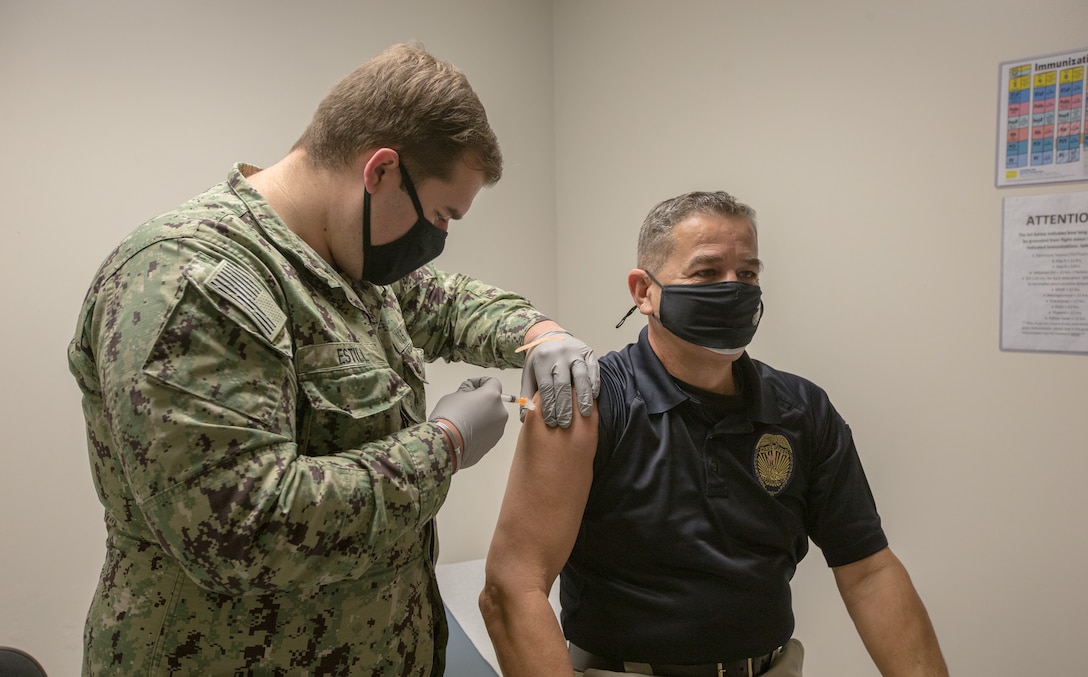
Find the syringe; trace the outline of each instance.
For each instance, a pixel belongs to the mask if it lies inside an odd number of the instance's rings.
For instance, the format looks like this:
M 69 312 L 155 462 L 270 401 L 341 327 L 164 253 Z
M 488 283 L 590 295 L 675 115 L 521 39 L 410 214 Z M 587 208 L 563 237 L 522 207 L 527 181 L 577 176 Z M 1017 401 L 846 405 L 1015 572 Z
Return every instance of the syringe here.
M 503 393 L 500 397 L 503 401 L 517 404 L 520 406 L 530 410 L 535 410 L 535 405 L 532 400 L 526 397 Z

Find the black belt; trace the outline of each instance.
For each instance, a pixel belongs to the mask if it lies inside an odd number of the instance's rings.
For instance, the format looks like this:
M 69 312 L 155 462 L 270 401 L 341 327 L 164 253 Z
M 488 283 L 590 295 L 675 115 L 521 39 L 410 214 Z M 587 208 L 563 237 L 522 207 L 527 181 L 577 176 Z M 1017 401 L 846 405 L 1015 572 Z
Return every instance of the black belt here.
M 580 671 L 591 668 L 619 672 L 631 672 L 666 677 L 757 677 L 767 671 L 781 652 L 781 646 L 768 654 L 757 657 L 718 663 L 694 664 L 668 664 L 624 661 L 605 658 L 586 651 L 572 643 L 569 647 L 569 653 L 574 669 Z

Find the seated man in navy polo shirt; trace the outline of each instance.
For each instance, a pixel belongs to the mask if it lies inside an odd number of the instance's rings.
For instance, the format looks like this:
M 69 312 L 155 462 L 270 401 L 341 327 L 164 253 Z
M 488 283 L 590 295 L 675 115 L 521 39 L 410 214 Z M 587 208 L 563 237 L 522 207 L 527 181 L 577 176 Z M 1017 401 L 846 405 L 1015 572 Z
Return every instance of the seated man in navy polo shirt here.
M 842 598 L 876 666 L 885 675 L 948 675 L 930 619 L 904 567 L 890 550 L 848 426 L 816 384 L 752 360 L 745 351 L 763 314 L 755 213 L 725 192 L 685 194 L 657 205 L 645 220 L 638 242 L 638 267 L 627 274 L 635 308 L 649 319 L 637 342 L 600 359 L 601 388 L 594 417 L 577 417 L 570 429 L 548 428 L 534 411 L 526 412 L 501 512 L 487 561 L 487 583 L 479 601 L 504 674 L 515 676 L 630 673 L 675 676 L 800 675 L 803 650 L 795 638 L 789 582 L 812 539 L 832 569 Z M 561 572 L 562 629 L 546 597 Z

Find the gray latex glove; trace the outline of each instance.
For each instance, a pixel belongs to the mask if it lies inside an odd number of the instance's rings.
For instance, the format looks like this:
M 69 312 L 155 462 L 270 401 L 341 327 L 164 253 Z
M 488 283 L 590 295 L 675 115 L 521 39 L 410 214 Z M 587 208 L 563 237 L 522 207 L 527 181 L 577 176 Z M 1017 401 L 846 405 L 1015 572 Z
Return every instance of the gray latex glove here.
M 572 421 L 572 385 L 577 396 L 579 412 L 587 417 L 592 412 L 593 402 L 600 390 L 600 380 L 598 363 L 592 349 L 582 341 L 565 331 L 555 330 L 543 333 L 539 338 L 554 336 L 563 339 L 545 341 L 531 348 L 526 358 L 522 375 L 521 396 L 531 399 L 539 389 L 542 413 L 547 426 L 568 428 Z M 524 407 L 520 413 L 522 421 L 526 413 Z
M 444 419 L 454 426 L 462 437 L 462 449 L 457 470 L 474 465 L 489 451 L 493 448 L 503 434 L 508 417 L 508 412 L 501 398 L 502 384 L 498 379 L 491 377 L 476 377 L 464 381 L 457 390 L 440 398 L 429 416 L 429 420 Z

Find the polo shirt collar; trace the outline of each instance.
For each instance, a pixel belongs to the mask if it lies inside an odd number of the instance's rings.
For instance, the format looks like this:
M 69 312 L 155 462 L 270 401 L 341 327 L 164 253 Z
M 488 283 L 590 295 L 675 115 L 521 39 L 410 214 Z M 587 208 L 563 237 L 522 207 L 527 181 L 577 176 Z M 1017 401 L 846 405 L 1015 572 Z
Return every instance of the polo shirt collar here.
M 755 361 L 745 351 L 734 365 L 734 371 L 742 381 L 748 404 L 748 414 L 751 420 L 762 423 L 776 424 L 781 422 L 781 414 L 776 393 L 772 384 L 761 377 Z
M 689 400 L 690 396 L 678 386 L 650 345 L 648 337 L 648 327 L 641 330 L 638 340 L 631 348 L 631 361 L 640 393 L 649 414 L 662 414 Z M 734 363 L 734 371 L 742 381 L 748 404 L 748 415 L 751 420 L 771 424 L 780 422 L 780 412 L 773 386 L 762 379 L 754 362 L 746 352 Z
M 648 327 L 642 327 L 638 340 L 631 348 L 631 363 L 639 391 L 646 405 L 647 411 L 651 415 L 664 413 L 685 402 L 689 397 L 675 382 L 651 347 L 648 337 Z

